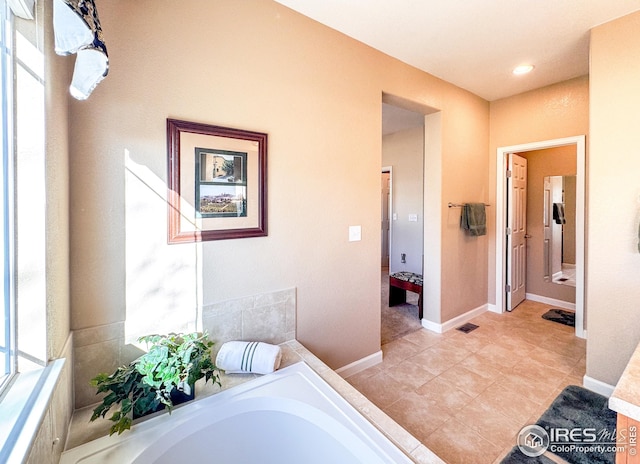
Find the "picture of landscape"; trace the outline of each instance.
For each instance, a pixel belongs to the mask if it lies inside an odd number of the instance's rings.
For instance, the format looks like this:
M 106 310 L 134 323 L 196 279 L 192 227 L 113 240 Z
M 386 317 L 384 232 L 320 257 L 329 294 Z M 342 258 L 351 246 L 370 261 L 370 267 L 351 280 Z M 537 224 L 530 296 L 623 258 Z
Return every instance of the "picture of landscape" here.
M 204 185 L 201 184 L 198 201 L 198 209 L 202 217 L 246 217 L 246 186 Z

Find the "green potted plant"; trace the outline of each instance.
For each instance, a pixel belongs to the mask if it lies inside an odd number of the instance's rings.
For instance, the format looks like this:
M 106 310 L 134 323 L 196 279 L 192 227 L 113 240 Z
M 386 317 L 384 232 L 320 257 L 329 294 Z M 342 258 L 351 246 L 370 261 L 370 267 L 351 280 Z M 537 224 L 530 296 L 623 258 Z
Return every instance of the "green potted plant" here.
M 181 393 L 189 399 L 193 399 L 193 388 L 197 380 L 205 377 L 205 383 L 211 380 L 220 386 L 219 371 L 212 361 L 211 350 L 214 343 L 208 339 L 206 334 L 196 332 L 187 334 L 150 335 L 142 337 L 138 340 L 147 344 L 148 352 L 144 354 L 129 364 L 117 368 L 113 374 L 100 373 L 90 381 L 97 390 L 97 394 L 106 393 L 101 404 L 95 408 L 90 420 L 93 421 L 100 417 L 104 418 L 109 410 L 117 404 L 121 407 L 108 419 L 115 423 L 110 427 L 110 435 L 116 433 L 120 434 L 131 427 L 132 419 L 166 407 L 170 414 L 174 404 L 183 401 L 177 400 Z

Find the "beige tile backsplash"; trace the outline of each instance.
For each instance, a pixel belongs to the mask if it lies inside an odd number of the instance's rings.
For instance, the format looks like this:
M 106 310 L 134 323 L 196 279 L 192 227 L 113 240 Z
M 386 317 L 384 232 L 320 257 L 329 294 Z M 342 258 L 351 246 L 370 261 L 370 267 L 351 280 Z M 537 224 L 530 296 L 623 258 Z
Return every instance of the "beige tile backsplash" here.
M 296 288 L 290 288 L 216 303 L 204 306 L 202 310 L 202 321 L 197 326 L 209 334 L 210 339 L 214 341 L 214 355 L 224 342 L 232 340 L 251 340 L 278 344 L 295 339 L 296 329 Z M 90 379 L 100 372 L 113 372 L 117 366 L 132 361 L 138 354 L 137 348 L 125 344 L 125 322 L 111 324 L 83 329 L 74 331 L 74 371 L 75 407 L 80 408 L 96 403 L 95 389 L 90 385 Z
M 208 305 L 203 308 L 202 327 L 208 332 L 210 337 L 215 342 L 214 351 L 215 353 L 224 342 L 232 340 L 245 340 L 260 341 L 277 344 L 295 339 L 296 329 L 296 292 L 295 288 L 266 293 Z

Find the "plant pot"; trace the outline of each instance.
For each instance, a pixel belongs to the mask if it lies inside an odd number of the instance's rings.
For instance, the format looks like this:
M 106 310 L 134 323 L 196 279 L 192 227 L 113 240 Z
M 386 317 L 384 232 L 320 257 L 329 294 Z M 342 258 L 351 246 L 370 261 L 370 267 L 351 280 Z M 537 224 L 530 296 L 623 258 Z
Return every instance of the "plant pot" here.
M 170 393 L 171 400 L 174 406 L 193 400 L 195 397 L 195 386 L 190 384 L 190 389 L 191 393 L 187 394 L 180 390 L 174 388 Z M 133 418 L 134 420 L 165 409 L 166 408 L 165 404 L 159 403 L 157 407 L 142 414 L 137 414 L 134 409 Z

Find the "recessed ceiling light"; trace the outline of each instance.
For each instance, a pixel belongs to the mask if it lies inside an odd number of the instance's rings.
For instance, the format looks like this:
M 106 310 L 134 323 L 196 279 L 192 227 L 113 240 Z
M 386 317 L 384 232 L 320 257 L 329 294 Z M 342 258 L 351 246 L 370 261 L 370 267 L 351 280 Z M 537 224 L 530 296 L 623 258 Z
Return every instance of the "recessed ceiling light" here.
M 519 65 L 521 66 L 517 66 L 512 72 L 516 75 L 519 75 L 526 74 L 530 72 L 534 69 L 534 65 Z

